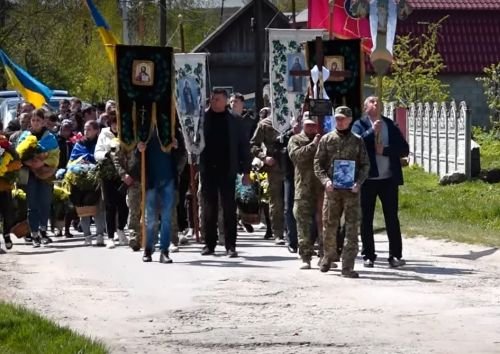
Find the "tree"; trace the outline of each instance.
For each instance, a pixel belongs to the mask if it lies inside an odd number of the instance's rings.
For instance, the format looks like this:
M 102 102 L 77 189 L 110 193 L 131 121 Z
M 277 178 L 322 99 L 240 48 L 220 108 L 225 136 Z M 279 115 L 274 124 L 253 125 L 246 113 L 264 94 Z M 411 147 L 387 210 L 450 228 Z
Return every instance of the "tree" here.
M 447 17 L 445 17 L 436 23 L 429 24 L 425 33 L 418 37 L 411 34 L 397 37 L 394 47 L 394 60 L 391 75 L 384 77 L 383 82 L 384 91 L 383 98 L 384 101 L 396 101 L 399 105 L 407 107 L 410 103 L 420 101 L 422 102 L 431 101 L 441 102 L 449 99 L 449 85 L 442 83 L 437 76 L 445 66 L 441 55 L 437 50 L 437 45 L 439 30 L 442 23 Z M 376 78 L 372 78 L 372 84 L 374 87 Z
M 490 65 L 490 66 L 483 69 L 485 76 L 476 78 L 477 81 L 482 83 L 488 106 L 490 110 L 490 121 L 492 125 L 500 128 L 500 61 L 499 63 Z

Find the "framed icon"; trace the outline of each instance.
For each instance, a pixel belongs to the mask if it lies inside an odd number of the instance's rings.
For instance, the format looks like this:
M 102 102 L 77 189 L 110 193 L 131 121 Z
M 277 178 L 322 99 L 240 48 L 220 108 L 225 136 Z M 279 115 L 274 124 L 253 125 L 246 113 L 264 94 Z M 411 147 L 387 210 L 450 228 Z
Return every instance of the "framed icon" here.
M 147 60 L 133 60 L 132 79 L 132 84 L 140 86 L 154 86 L 154 62 Z
M 326 67 L 331 73 L 335 71 L 345 71 L 344 58 L 343 56 L 327 56 L 326 58 L 325 56 L 325 61 Z M 332 80 L 335 81 L 343 81 L 343 77 L 336 77 Z

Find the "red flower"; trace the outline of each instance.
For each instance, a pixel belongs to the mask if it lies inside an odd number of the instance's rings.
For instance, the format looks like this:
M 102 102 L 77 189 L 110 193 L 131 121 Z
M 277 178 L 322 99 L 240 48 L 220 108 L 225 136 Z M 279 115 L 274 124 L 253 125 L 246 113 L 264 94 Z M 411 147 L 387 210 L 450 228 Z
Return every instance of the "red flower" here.
M 5 139 L 1 139 L 0 142 L 0 147 L 4 149 L 8 149 L 10 147 L 10 143 L 9 141 Z
M 70 138 L 70 141 L 74 144 L 75 144 L 83 139 L 84 137 L 79 131 L 78 133 Z

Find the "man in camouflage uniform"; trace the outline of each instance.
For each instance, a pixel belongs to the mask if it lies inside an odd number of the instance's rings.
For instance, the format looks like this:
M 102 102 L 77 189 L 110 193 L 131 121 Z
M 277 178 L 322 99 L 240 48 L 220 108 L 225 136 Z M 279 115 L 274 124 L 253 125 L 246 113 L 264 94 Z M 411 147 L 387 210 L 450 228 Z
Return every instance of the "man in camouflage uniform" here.
M 295 217 L 297 225 L 297 231 L 299 239 L 299 253 L 303 263 L 300 269 L 311 269 L 310 261 L 314 253 L 314 247 L 311 237 L 311 228 L 316 212 L 319 199 L 323 192 L 323 187 L 314 173 L 313 166 L 314 159 L 321 136 L 318 133 L 318 126 L 316 121 L 309 118 L 309 112 L 304 112 L 302 132 L 291 137 L 288 146 L 289 155 L 295 167 L 295 191 L 293 213 Z
M 272 228 L 276 244 L 281 245 L 285 245 L 284 236 L 284 197 L 283 193 L 284 173 L 284 169 L 282 155 L 282 151 L 286 146 L 280 142 L 279 134 L 273 127 L 270 115 L 268 115 L 260 121 L 250 142 L 252 155 L 260 159 L 264 162 L 264 170 L 268 175 L 270 202 L 270 212 Z M 267 112 L 269 109 L 263 108 Z
M 135 149 L 128 151 L 122 147 L 113 155 L 113 162 L 118 173 L 124 184 L 128 185 L 126 202 L 129 209 L 128 222 L 128 228 L 130 233 L 129 238 L 129 246 L 135 251 L 139 251 L 142 244 L 141 223 L 141 192 L 140 169 L 140 153 Z
M 314 170 L 315 174 L 325 188 L 325 194 L 323 208 L 323 233 L 324 255 L 320 265 L 320 272 L 327 272 L 332 266 L 332 260 L 338 257 L 337 253 L 336 236 L 340 218 L 343 212 L 345 216 L 346 242 L 342 254 L 342 276 L 356 279 L 360 275 L 353 270 L 355 258 L 358 252 L 358 229 L 360 209 L 359 189 L 368 176 L 370 164 L 363 140 L 358 136 L 352 133 L 349 128 L 352 120 L 352 110 L 345 106 L 340 106 L 335 109 L 336 129 L 332 132 L 322 137 L 314 160 Z M 351 189 L 338 189 L 334 187 L 332 180 L 333 165 L 335 160 L 350 160 L 355 162 L 355 175 L 354 184 Z

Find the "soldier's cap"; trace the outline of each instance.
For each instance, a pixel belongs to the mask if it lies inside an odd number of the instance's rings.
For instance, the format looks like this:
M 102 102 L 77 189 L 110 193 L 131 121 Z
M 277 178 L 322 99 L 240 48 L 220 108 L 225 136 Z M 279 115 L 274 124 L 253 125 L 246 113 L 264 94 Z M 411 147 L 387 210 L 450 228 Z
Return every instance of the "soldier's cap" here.
M 308 110 L 303 113 L 302 122 L 303 125 L 310 124 L 317 124 L 317 121 L 315 117 L 311 117 Z
M 336 108 L 334 114 L 336 119 L 338 117 L 341 118 L 352 118 L 352 111 L 349 107 L 345 106 L 340 106 Z

